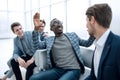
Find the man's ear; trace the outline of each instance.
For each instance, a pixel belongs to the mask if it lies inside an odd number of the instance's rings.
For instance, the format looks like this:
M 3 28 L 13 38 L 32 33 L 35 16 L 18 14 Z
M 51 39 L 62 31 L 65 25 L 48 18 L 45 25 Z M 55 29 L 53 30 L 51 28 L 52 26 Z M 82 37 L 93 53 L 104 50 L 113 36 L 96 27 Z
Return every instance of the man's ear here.
M 91 18 L 90 23 L 93 24 L 95 23 L 95 19 L 94 16 L 91 16 Z

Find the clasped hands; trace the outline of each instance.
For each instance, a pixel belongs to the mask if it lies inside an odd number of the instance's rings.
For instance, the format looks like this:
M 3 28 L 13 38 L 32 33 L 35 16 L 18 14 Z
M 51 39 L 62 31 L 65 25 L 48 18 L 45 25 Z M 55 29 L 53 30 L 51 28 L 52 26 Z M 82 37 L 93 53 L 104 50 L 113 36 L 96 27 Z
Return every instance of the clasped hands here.
M 34 59 L 33 56 L 30 60 L 29 59 L 26 63 L 25 60 L 21 59 L 23 58 L 18 57 L 18 62 L 20 66 L 26 68 L 31 64 L 34 62 Z

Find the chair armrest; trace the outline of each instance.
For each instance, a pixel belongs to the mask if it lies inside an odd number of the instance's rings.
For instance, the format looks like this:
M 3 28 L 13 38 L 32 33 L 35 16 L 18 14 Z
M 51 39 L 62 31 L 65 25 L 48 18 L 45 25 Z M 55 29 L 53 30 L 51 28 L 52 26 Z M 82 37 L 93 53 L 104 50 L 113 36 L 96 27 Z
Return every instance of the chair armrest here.
M 80 75 L 80 79 L 78 80 L 85 80 L 85 78 L 89 76 L 91 69 L 89 67 L 85 67 L 85 73 Z
M 86 66 L 90 68 L 91 68 L 92 58 L 94 51 L 94 50 L 83 47 L 80 47 L 80 50 L 84 64 Z
M 45 49 L 39 49 L 41 50 L 37 50 L 34 56 L 35 60 L 35 63 L 36 65 L 39 69 L 40 70 L 47 68 L 46 67 L 47 53 L 46 55 L 47 50 Z

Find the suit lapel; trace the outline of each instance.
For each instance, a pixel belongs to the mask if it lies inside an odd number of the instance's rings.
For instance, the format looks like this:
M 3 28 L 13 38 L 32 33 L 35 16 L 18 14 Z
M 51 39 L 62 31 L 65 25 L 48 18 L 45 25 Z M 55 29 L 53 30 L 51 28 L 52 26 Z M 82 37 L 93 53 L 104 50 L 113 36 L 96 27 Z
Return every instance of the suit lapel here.
M 48 42 L 49 43 L 46 43 L 50 45 L 47 45 L 47 47 L 48 51 L 47 49 L 48 53 L 49 53 L 51 49 L 55 39 L 55 37 L 51 37 Z
M 111 45 L 111 43 L 113 35 L 111 31 L 110 33 L 105 44 L 101 57 L 98 70 L 98 80 L 102 80 L 100 79 L 101 77 L 102 71 L 102 67 L 104 63 L 104 61 L 109 53 L 108 53 L 110 49 Z

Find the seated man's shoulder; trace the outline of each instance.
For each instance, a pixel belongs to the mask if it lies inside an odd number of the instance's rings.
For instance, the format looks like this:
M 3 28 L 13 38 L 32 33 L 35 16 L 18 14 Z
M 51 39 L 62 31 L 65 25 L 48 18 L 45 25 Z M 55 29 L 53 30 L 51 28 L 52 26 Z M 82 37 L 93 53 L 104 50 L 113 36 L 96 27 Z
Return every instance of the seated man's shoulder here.
M 26 31 L 23 33 L 28 34 L 32 34 L 32 31 Z
M 74 32 L 68 32 L 70 33 L 66 32 L 68 33 L 64 33 L 69 36 L 73 36 L 78 35 Z

